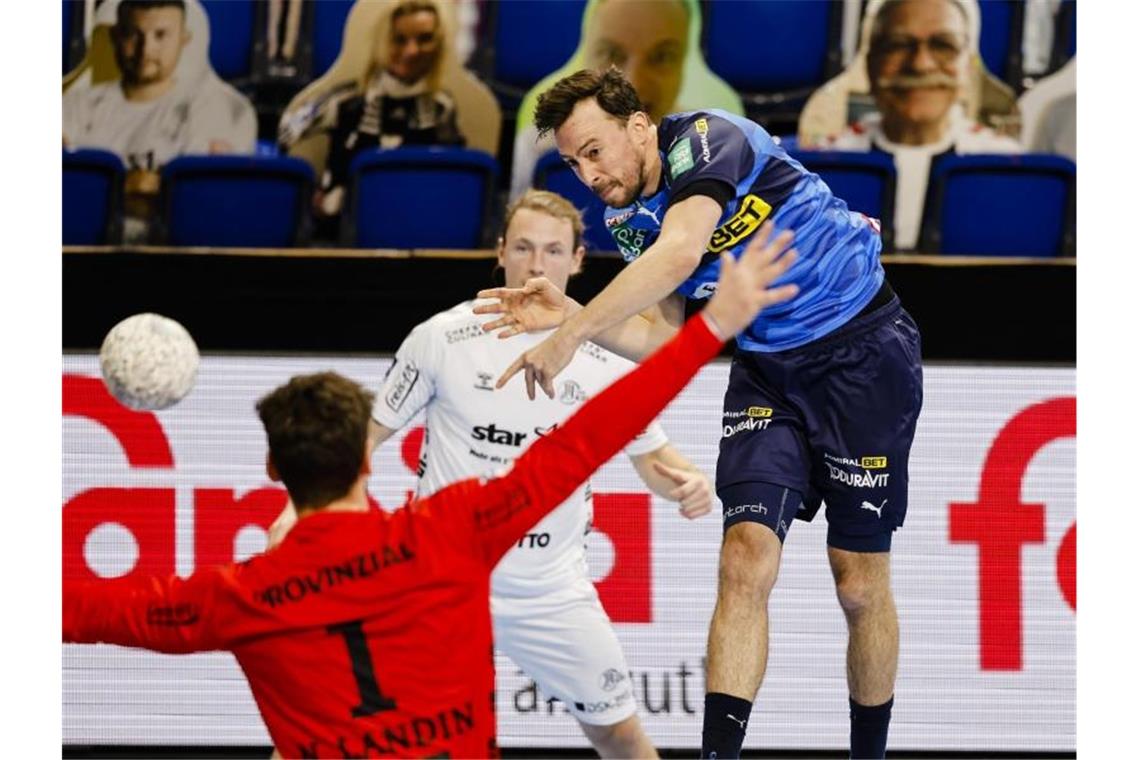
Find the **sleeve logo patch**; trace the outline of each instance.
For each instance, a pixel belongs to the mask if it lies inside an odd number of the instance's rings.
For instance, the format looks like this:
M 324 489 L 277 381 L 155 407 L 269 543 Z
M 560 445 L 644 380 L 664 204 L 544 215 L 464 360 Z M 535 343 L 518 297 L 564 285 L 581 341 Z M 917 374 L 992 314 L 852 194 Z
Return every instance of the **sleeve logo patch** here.
M 419 371 L 414 363 L 409 362 L 401 368 L 399 375 L 394 381 L 385 397 L 385 404 L 394 412 L 398 412 L 407 399 L 419 376 Z
M 734 246 L 755 232 L 771 212 L 772 207 L 758 196 L 753 194 L 749 194 L 743 198 L 738 211 L 723 224 L 714 231 L 707 249 L 709 252 L 718 253 Z
M 694 164 L 692 152 L 688 138 L 683 138 L 677 142 L 669 152 L 668 159 L 671 175 L 676 177 L 692 168 Z

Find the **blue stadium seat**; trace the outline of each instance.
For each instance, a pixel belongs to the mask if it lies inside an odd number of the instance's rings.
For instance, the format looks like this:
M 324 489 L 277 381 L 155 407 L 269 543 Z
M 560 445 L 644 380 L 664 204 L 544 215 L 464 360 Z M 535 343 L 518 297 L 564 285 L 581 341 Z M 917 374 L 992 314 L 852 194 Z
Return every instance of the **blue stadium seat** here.
M 948 156 L 938 160 L 932 167 L 924 211 L 921 248 L 922 252 L 986 256 L 1054 257 L 1075 255 L 1076 165 L 1064 157 L 1031 154 L 1018 156 L 1001 155 Z
M 487 3 L 482 6 L 493 11 L 491 41 L 488 48 L 493 58 L 488 82 L 505 110 L 513 111 L 526 93 L 534 84 L 567 62 L 578 47 L 585 0 L 545 0 L 541 2 L 505 2 Z
M 842 3 L 833 1 L 775 0 L 709 0 L 704 18 L 703 47 L 709 67 L 737 91 L 747 103 L 759 96 L 803 92 L 804 96 L 839 71 L 840 65 L 840 37 L 842 18 Z
M 314 174 L 310 165 L 300 159 L 289 157 L 258 157 L 226 155 L 180 157 L 166 164 L 162 171 L 162 213 L 166 243 L 178 246 L 262 247 L 291 247 L 306 242 L 308 214 L 314 185 Z
M 324 74 L 335 60 L 341 49 L 347 17 L 355 0 L 321 0 L 314 3 L 313 14 L 313 60 L 312 78 L 317 78 Z
M 227 80 L 243 80 L 250 77 L 254 44 L 256 8 L 253 0 L 200 0 L 209 18 L 210 31 L 209 57 L 212 66 L 219 76 Z
M 1024 22 L 1024 0 L 984 0 L 979 3 L 981 10 L 981 34 L 979 44 L 981 55 L 988 71 L 1020 91 L 1023 60 L 1022 45 Z
M 584 239 L 588 249 L 599 251 L 617 251 L 617 246 L 604 224 L 604 203 L 578 179 L 571 168 L 562 160 L 557 151 L 553 150 L 544 154 L 536 164 L 532 183 L 533 187 L 554 192 L 569 200 L 582 214 L 585 225 Z
M 63 151 L 62 194 L 62 218 L 63 230 L 62 241 L 64 245 L 104 245 L 117 243 L 121 224 L 124 165 L 117 155 L 105 150 Z
M 341 233 L 342 242 L 353 247 L 374 248 L 419 248 L 474 249 L 485 245 L 484 226 L 490 212 L 498 166 L 493 157 L 480 151 L 456 148 L 428 147 L 406 147 L 392 150 L 370 151 L 357 156 L 349 167 L 349 187 Z
M 889 251 L 893 246 L 893 224 L 896 188 L 896 170 L 893 159 L 889 154 L 877 152 L 801 151 L 788 150 L 789 156 L 798 161 L 808 170 L 819 175 L 837 197 L 845 201 L 850 209 L 880 220 L 884 251 Z

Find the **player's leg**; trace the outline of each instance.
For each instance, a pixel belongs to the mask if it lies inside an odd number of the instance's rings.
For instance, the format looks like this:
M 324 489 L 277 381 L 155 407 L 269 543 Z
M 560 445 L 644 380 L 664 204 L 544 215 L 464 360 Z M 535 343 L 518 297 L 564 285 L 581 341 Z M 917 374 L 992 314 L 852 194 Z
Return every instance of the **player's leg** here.
M 840 604 L 846 619 L 849 635 L 846 660 L 852 727 L 852 757 L 883 757 L 898 664 L 899 642 L 898 616 L 890 586 L 890 552 L 863 553 L 847 551 L 828 546 L 828 554 Z
M 723 429 L 717 466 L 717 491 L 723 506 L 724 536 L 721 547 L 717 599 L 709 630 L 706 669 L 706 692 L 701 755 L 725 758 L 739 756 L 754 698 L 765 674 L 768 652 L 768 599 L 776 581 L 785 535 L 800 507 L 809 469 L 807 447 L 796 415 L 778 389 L 756 370 L 754 359 L 740 351 L 732 365 L 723 414 Z
M 851 724 L 851 752 L 853 757 L 884 757 L 898 663 L 899 620 L 891 591 L 890 550 L 894 531 L 903 524 L 907 508 L 909 454 L 922 401 L 922 382 L 917 328 L 896 301 L 858 321 L 834 342 L 831 369 L 816 380 L 808 379 L 814 414 L 811 441 L 815 462 L 813 484 L 824 496 L 828 526 L 828 555 L 849 633 L 847 663 Z M 859 400 L 847 403 L 842 414 L 834 413 L 834 399 Z
M 584 734 L 601 757 L 656 758 L 657 754 L 636 713 L 636 701 L 626 661 L 613 627 L 589 579 L 583 577 L 565 589 L 533 599 L 492 599 L 496 646 L 533 679 L 544 694 L 559 698 L 579 723 Z

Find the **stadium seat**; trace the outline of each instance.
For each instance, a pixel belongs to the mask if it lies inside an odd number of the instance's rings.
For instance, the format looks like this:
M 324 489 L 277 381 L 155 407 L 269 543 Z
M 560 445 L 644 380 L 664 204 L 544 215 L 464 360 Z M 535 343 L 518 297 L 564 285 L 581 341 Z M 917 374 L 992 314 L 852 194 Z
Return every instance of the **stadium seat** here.
M 616 251 L 617 247 L 612 237 L 607 230 L 604 223 L 604 203 L 577 178 L 573 171 L 561 158 L 557 151 L 548 151 L 537 162 L 532 183 L 533 187 L 554 192 L 569 200 L 582 214 L 585 227 L 584 239 L 588 249 L 596 251 Z
M 231 81 L 240 81 L 250 78 L 254 45 L 256 8 L 253 0 L 200 0 L 208 16 L 210 33 L 209 56 L 213 68 L 221 78 Z
M 306 242 L 308 214 L 314 183 L 314 174 L 310 166 L 302 160 L 288 157 L 225 156 L 191 156 L 176 158 L 164 166 L 162 172 L 162 213 L 165 242 L 178 246 L 259 247 L 290 247 Z
M 355 158 L 349 168 L 349 186 L 341 232 L 342 242 L 353 247 L 374 248 L 417 248 L 476 249 L 485 245 L 484 222 L 489 216 L 498 166 L 493 157 L 481 151 L 456 148 L 424 147 L 406 147 L 398 149 L 363 153 Z
M 506 2 L 488 3 L 483 6 L 494 14 L 490 22 L 492 41 L 488 47 L 493 59 L 490 72 L 490 84 L 504 109 L 513 111 L 529 88 L 569 60 L 578 45 L 586 0 L 547 0 L 543 2 Z
M 354 0 L 322 0 L 313 4 L 313 49 L 312 78 L 315 79 L 323 75 L 329 68 L 340 52 L 344 35 L 346 22 Z
M 1054 37 L 1054 43 L 1050 66 L 1050 72 L 1059 69 L 1076 54 L 1076 0 L 1062 0 L 1055 16 Z
M 817 87 L 839 72 L 841 65 L 841 35 L 843 7 L 841 1 L 805 2 L 801 0 L 779 0 L 738 2 L 730 0 L 709 0 L 705 17 L 702 45 L 709 67 L 739 93 L 752 114 L 756 108 L 785 107 L 785 100 L 802 101 Z M 771 30 L 757 38 L 758 30 Z
M 1024 0 L 984 0 L 979 3 L 981 14 L 981 31 L 979 45 L 980 52 L 987 69 L 1015 89 L 1020 90 L 1022 73 L 1022 45 L 1024 26 Z
M 1076 165 L 1064 157 L 1028 154 L 1019 156 L 948 156 L 936 161 L 932 167 L 924 211 L 923 229 L 920 248 L 923 252 L 965 255 L 1047 257 L 1075 255 Z
M 62 241 L 64 245 L 104 245 L 117 243 L 121 222 L 124 167 L 118 155 L 107 151 L 87 149 L 63 152 L 62 195 L 62 218 L 63 230 Z
M 896 171 L 893 158 L 886 153 L 874 152 L 804 151 L 788 150 L 789 155 L 810 171 L 820 176 L 836 196 L 845 201 L 849 209 L 880 220 L 884 251 L 893 247 L 893 226 L 896 186 Z

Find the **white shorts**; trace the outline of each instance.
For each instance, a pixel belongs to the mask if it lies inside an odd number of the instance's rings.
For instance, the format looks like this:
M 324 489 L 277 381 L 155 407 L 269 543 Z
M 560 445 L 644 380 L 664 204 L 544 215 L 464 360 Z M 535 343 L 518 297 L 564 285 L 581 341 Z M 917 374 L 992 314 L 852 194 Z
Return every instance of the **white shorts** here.
M 610 620 L 603 608 L 593 585 L 588 579 L 581 579 L 571 587 L 555 594 L 526 599 L 491 597 L 495 646 L 533 679 L 543 693 L 561 700 L 576 719 L 582 723 L 606 726 L 618 723 L 635 714 L 636 704 L 627 664 Z

